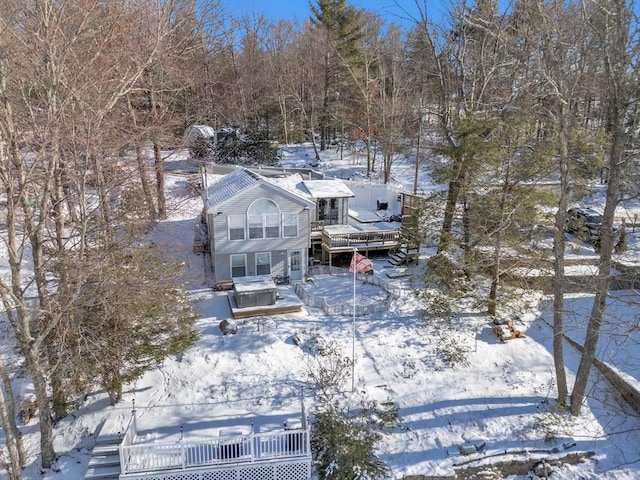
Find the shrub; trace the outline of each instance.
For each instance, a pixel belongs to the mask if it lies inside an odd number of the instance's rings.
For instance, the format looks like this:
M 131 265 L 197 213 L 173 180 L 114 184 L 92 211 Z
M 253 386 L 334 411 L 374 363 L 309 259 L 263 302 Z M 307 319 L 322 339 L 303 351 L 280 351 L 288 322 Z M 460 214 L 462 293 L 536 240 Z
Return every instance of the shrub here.
M 321 479 L 332 480 L 374 480 L 388 478 L 389 474 L 388 467 L 374 454 L 374 446 L 381 439 L 381 434 L 362 422 L 358 417 L 350 417 L 330 407 L 325 410 L 316 413 L 311 436 L 311 446 L 314 453 L 315 463 Z
M 451 298 L 447 295 L 437 290 L 424 290 L 417 295 L 427 302 L 423 312 L 425 316 L 430 318 L 451 319 L 453 312 Z
M 324 402 L 330 402 L 335 394 L 340 390 L 352 367 L 353 363 L 352 359 L 342 354 L 340 348 L 335 344 L 324 342 L 320 338 L 314 337 L 308 342 L 316 345 L 314 349 L 317 353 L 314 358 L 314 363 L 309 365 L 308 372 L 309 379 L 314 388 Z

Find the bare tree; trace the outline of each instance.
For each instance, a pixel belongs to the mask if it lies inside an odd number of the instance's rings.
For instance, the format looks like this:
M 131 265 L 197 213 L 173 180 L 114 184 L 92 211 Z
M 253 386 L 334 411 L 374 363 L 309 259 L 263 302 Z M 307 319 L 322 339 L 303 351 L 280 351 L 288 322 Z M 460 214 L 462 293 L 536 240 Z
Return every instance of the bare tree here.
M 292 128 L 291 124 L 294 117 L 295 97 L 290 94 L 287 87 L 287 78 L 288 62 L 290 59 L 287 54 L 293 49 L 294 36 L 293 27 L 291 23 L 287 21 L 280 21 L 279 23 L 270 27 L 269 35 L 266 40 L 267 44 L 267 51 L 269 58 L 267 65 L 268 75 L 273 80 L 274 96 L 277 104 L 280 120 L 278 129 L 285 144 L 290 143 L 290 140 L 295 137 L 291 133 Z
M 1 359 L 0 362 L 0 423 L 5 435 L 5 441 L 9 455 L 9 460 L 7 467 L 10 480 L 21 480 L 21 468 L 25 466 L 27 459 L 26 451 L 22 440 L 22 436 L 16 424 L 16 416 L 15 399 L 10 379 L 4 363 Z
M 379 112 L 378 133 L 382 146 L 383 160 L 382 171 L 384 184 L 391 180 L 391 171 L 393 163 L 398 155 L 407 151 L 410 146 L 409 140 L 415 113 L 409 94 L 410 82 L 404 71 L 406 65 L 401 40 L 401 32 L 392 25 L 380 43 L 380 49 L 378 63 L 379 104 L 377 110 Z
M 563 325 L 565 280 L 565 228 L 566 214 L 572 191 L 572 184 L 581 178 L 581 164 L 586 155 L 591 162 L 594 158 L 584 147 L 576 149 L 576 138 L 584 145 L 594 144 L 586 127 L 587 122 L 578 106 L 587 104 L 594 94 L 593 81 L 595 77 L 593 66 L 598 64 L 594 56 L 587 24 L 582 18 L 582 12 L 577 5 L 544 4 L 524 1 L 516 4 L 511 21 L 516 24 L 526 41 L 520 43 L 541 46 L 536 54 L 527 56 L 536 60 L 532 63 L 531 76 L 540 80 L 529 82 L 529 97 L 538 99 L 539 119 L 547 131 L 544 142 L 555 147 L 560 183 L 553 231 L 554 277 L 554 316 L 553 329 L 554 333 L 553 348 L 558 404 L 565 405 L 568 398 L 568 388 L 564 355 L 564 329 Z
M 111 236 L 114 184 L 104 170 L 111 157 L 102 150 L 112 140 L 103 129 L 109 114 L 118 102 L 129 93 L 153 57 L 154 47 L 141 60 L 120 53 L 130 37 L 146 23 L 142 14 L 151 8 L 150 4 L 85 0 L 58 2 L 46 2 L 5 4 L 7 15 L 1 16 L 0 25 L 7 45 L 0 67 L 0 131 L 7 148 L 0 162 L 0 180 L 7 199 L 7 226 L 1 237 L 7 246 L 11 267 L 11 279 L 0 281 L 0 292 L 15 338 L 18 350 L 24 358 L 33 383 L 38 409 L 42 467 L 55 467 L 55 452 L 53 448 L 53 413 L 50 392 L 53 388 L 54 404 L 58 409 L 62 395 L 56 368 L 58 364 L 54 346 L 49 342 L 65 313 L 66 304 L 60 301 L 60 295 L 73 296 L 65 259 L 69 251 L 77 249 L 81 252 L 92 229 L 92 240 L 104 242 Z M 101 207 L 93 212 L 89 207 L 85 188 L 90 180 L 98 195 Z M 157 25 L 162 25 L 168 11 L 161 7 L 154 19 Z M 156 28 L 156 43 L 162 29 Z
M 583 352 L 571 397 L 571 413 L 579 416 L 585 395 L 590 370 L 594 359 L 610 285 L 613 249 L 615 245 L 615 237 L 613 227 L 615 210 L 619 200 L 621 177 L 629 160 L 627 149 L 630 139 L 630 125 L 637 126 L 637 118 L 629 119 L 629 114 L 638 98 L 638 82 L 634 68 L 639 46 L 633 27 L 633 12 L 624 0 L 613 0 L 600 4 L 591 4 L 594 10 L 587 20 L 600 44 L 600 51 L 603 58 L 605 85 L 604 97 L 607 132 L 610 139 L 610 147 L 608 153 L 607 189 L 600 242 L 600 257 L 595 286 L 595 298 L 588 322 Z

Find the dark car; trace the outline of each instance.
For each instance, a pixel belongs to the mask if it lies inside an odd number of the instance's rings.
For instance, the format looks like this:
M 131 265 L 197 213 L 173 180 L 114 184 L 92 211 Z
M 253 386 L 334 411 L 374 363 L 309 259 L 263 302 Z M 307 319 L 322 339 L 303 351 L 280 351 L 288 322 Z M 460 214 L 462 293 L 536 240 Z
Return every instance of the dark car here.
M 599 239 L 602 227 L 602 215 L 596 211 L 590 208 L 584 208 L 576 207 L 568 210 L 566 220 L 566 231 L 574 234 L 582 240 L 594 243 Z

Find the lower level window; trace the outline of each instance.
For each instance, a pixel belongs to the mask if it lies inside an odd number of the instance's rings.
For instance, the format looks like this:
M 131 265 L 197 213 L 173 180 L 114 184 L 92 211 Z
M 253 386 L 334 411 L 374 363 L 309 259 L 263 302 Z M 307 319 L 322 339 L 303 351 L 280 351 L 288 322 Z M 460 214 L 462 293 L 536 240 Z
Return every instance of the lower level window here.
M 230 255 L 231 269 L 231 274 L 232 278 L 238 277 L 242 277 L 246 276 L 246 255 L 242 254 L 236 255 Z
M 260 253 L 256 253 L 256 271 L 257 275 L 269 275 L 271 272 L 271 254 L 268 252 L 264 252 Z

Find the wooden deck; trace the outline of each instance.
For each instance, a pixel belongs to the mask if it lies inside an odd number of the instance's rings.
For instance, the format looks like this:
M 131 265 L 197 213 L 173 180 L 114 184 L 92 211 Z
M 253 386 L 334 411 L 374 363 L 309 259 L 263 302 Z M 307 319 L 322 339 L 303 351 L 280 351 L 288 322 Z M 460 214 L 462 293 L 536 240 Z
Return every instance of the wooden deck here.
M 221 429 L 207 438 L 193 439 L 181 435 L 178 441 L 150 442 L 138 434 L 135 410 L 118 449 L 120 460 L 120 480 L 261 480 L 272 478 L 282 480 L 310 480 L 312 461 L 310 445 L 310 429 L 304 416 L 264 430 L 254 431 L 253 424 Z
M 332 255 L 351 252 L 355 249 L 361 252 L 378 251 L 396 251 L 400 246 L 400 225 L 396 222 L 374 222 L 370 223 L 343 225 L 334 225 L 326 227 L 320 232 L 316 233 L 315 243 L 321 247 L 322 263 L 332 266 Z
M 241 319 L 259 316 L 266 316 L 298 312 L 302 311 L 303 303 L 296 295 L 291 287 L 287 286 L 278 286 L 276 303 L 273 305 L 265 305 L 241 308 L 236 305 L 235 294 L 232 290 L 227 292 L 228 299 L 234 319 Z

